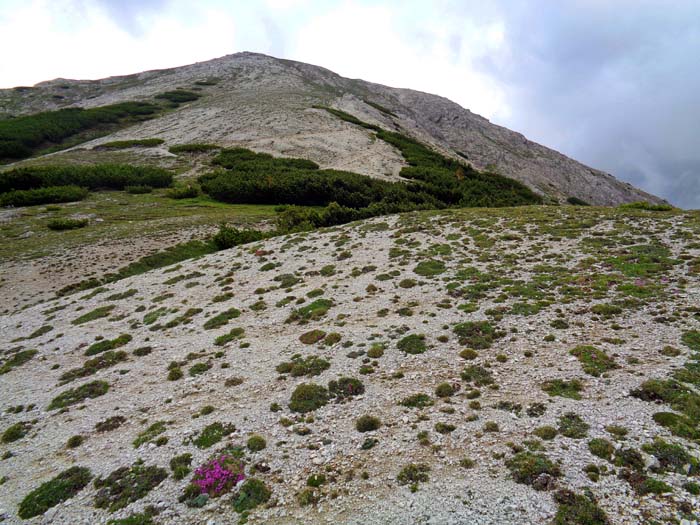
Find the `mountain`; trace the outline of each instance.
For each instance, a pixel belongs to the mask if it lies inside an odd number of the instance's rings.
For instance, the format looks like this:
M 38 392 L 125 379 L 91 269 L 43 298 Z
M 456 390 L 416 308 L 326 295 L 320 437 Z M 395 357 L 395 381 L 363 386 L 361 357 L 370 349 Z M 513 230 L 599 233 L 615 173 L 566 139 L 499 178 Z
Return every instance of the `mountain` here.
M 482 119 L 440 97 L 345 79 L 318 67 L 245 53 L 200 64 L 97 81 L 60 80 L 3 91 L 0 125 L 0 381 L 0 520 L 3 524 L 212 525 L 257 524 L 442 525 L 688 525 L 700 521 L 700 301 L 700 211 L 679 210 Z M 614 206 L 583 206 L 588 203 L 636 202 Z
M 469 163 L 478 169 L 488 169 L 522 182 L 538 194 L 561 203 L 572 197 L 593 205 L 610 205 L 643 200 L 656 203 L 663 201 L 607 174 L 579 163 L 555 151 L 528 140 L 522 135 L 497 125 L 442 97 L 407 89 L 392 88 L 360 80 L 344 78 L 324 68 L 254 53 L 239 53 L 182 67 L 92 81 L 58 79 L 29 87 L 0 90 L 0 115 L 13 116 L 73 106 L 89 108 L 122 102 L 147 99 L 165 91 L 196 88 L 203 97 L 173 112 L 84 144 L 79 148 L 89 148 L 115 139 L 162 138 L 167 146 L 179 143 L 211 142 L 225 146 L 241 146 L 276 155 L 300 157 L 315 161 L 323 168 L 341 169 L 387 179 L 397 179 L 404 160 L 394 148 L 381 141 L 374 141 L 368 131 L 338 120 L 316 106 L 328 106 L 345 111 L 368 123 L 406 134 L 450 157 Z

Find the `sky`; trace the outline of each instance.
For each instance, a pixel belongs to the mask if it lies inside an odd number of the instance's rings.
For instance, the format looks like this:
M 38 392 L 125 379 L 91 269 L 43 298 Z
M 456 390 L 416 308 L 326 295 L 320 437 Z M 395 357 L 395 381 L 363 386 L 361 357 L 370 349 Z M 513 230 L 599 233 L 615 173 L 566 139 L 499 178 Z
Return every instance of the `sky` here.
M 184 65 L 242 51 L 253 51 L 323 66 L 345 76 L 442 95 L 497 123 L 685 208 L 700 207 L 700 0 L 387 0 L 383 1 L 309 0 L 0 0 L 0 87 L 27 85 L 54 78 L 95 78 Z

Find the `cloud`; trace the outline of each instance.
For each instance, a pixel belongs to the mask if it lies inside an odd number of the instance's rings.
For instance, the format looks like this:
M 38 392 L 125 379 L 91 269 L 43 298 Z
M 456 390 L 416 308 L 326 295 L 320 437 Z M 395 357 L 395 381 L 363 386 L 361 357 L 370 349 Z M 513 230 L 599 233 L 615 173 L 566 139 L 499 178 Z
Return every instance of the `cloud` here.
M 699 185 L 700 173 L 700 149 L 696 146 L 700 132 L 700 105 L 696 102 L 700 89 L 700 71 L 697 67 L 697 56 L 700 51 L 700 3 L 677 1 L 670 4 L 640 0 L 608 2 L 568 2 L 549 4 L 547 9 L 531 9 L 531 3 L 503 2 L 499 2 L 504 26 L 504 42 L 497 54 L 477 65 L 504 88 L 511 112 L 502 124 L 523 132 L 531 138 L 685 207 L 700 207 Z

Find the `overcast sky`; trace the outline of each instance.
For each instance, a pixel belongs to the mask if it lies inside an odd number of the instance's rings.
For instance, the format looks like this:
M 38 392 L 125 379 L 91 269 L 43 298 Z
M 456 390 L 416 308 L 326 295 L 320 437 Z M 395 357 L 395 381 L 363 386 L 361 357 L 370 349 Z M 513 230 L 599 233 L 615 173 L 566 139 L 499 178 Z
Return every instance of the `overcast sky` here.
M 0 0 L 0 87 L 27 85 L 53 78 L 95 78 L 182 65 L 240 51 L 254 51 L 320 65 L 348 77 L 435 93 L 449 98 L 495 122 L 684 207 L 700 208 L 700 0 L 423 0 L 351 1 L 315 0 Z

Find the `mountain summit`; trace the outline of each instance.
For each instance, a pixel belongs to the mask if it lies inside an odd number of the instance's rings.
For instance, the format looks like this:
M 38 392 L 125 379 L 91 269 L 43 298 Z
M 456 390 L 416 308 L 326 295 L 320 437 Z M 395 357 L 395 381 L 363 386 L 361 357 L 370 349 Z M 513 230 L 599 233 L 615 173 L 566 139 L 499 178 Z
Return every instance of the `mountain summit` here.
M 177 110 L 80 146 L 84 148 L 119 139 L 158 138 L 165 140 L 164 153 L 169 145 L 186 142 L 212 142 L 225 146 L 241 146 L 279 156 L 303 157 L 316 162 L 323 168 L 341 169 L 385 179 L 397 179 L 405 161 L 398 151 L 361 127 L 341 121 L 317 106 L 341 109 L 363 121 L 391 131 L 399 131 L 454 159 L 468 162 L 477 169 L 491 171 L 518 180 L 551 202 L 581 201 L 596 205 L 612 205 L 635 201 L 664 202 L 657 198 L 616 179 L 611 175 L 584 165 L 553 150 L 531 141 L 518 133 L 497 125 L 445 98 L 408 89 L 393 88 L 361 80 L 345 78 L 321 67 L 249 52 L 243 52 L 196 64 L 98 80 L 53 80 L 28 88 L 0 89 L 0 115 L 13 116 L 73 106 L 88 108 L 130 101 L 143 100 L 168 90 L 196 87 L 203 97 Z

